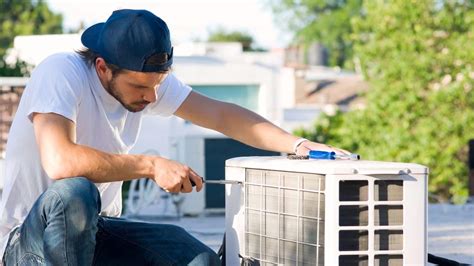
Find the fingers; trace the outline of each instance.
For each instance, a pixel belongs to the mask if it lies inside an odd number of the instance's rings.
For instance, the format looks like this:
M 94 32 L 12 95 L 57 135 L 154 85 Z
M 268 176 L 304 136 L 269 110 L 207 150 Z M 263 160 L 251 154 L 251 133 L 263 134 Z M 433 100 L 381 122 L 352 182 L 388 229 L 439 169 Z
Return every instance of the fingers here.
M 334 152 L 337 154 L 344 155 L 348 155 L 352 153 L 348 151 L 343 149 L 333 147 L 329 145 L 325 145 L 325 144 L 308 141 L 306 141 L 302 143 L 298 149 L 297 154 L 300 155 L 306 155 L 308 154 L 310 150 L 317 150 L 321 151 Z
M 162 158 L 156 158 L 154 162 L 155 173 L 154 177 L 154 181 L 167 192 L 176 193 L 182 192 L 187 193 L 191 192 L 193 188 L 192 189 L 191 179 L 197 186 L 197 191 L 202 190 L 202 179 L 188 166 L 175 161 L 170 160 Z
M 160 177 L 158 179 L 166 181 L 159 184 L 165 191 L 173 193 L 188 193 L 192 192 L 194 184 L 198 192 L 202 189 L 203 183 L 202 177 L 201 177 L 193 170 L 189 166 L 173 161 L 169 161 L 168 170 L 160 173 Z
M 299 155 L 308 155 L 310 150 L 328 151 L 327 152 L 333 151 L 332 147 L 329 146 L 324 144 L 308 141 L 304 141 L 298 148 L 297 153 Z
M 201 190 L 203 186 L 203 178 L 196 173 L 196 172 L 191 169 L 190 170 L 189 179 L 194 182 L 194 183 L 196 186 L 196 190 L 197 192 L 201 191 Z
M 195 171 L 188 167 L 186 169 L 186 174 L 182 184 L 181 192 L 186 193 L 192 192 L 192 188 L 195 184 L 196 187 L 196 191 L 198 192 L 202 190 L 203 185 L 203 178 L 196 173 Z
M 184 193 L 188 193 L 192 192 L 192 186 L 189 178 L 188 177 L 184 177 L 186 178 L 183 178 L 183 180 L 180 192 Z

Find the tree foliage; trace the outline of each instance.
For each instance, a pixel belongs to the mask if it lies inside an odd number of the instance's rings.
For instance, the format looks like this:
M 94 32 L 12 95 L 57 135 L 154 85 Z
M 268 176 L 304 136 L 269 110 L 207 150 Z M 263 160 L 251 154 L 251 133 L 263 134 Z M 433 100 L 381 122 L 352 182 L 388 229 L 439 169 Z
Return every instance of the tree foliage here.
M 328 142 L 359 153 L 366 159 L 411 162 L 427 165 L 430 169 L 429 190 L 446 199 L 454 196 L 453 200 L 458 202 L 467 195 L 467 150 L 468 140 L 474 138 L 474 23 L 474 8 L 471 1 L 404 0 L 398 1 L 366 0 L 363 5 L 366 11 L 365 16 L 354 21 L 354 30 L 355 52 L 360 59 L 364 74 L 372 86 L 367 95 L 367 105 L 365 109 L 344 114 L 340 113 L 333 117 L 326 117 L 305 134 L 314 135 L 321 139 L 327 138 Z
M 12 66 L 6 64 L 5 57 L 7 49 L 12 47 L 14 38 L 18 35 L 41 34 L 45 34 L 62 33 L 62 15 L 52 12 L 44 0 L 0 0 L 0 76 L 12 75 L 16 76 L 25 74 L 24 62 L 18 62 Z
M 242 44 L 242 47 L 244 51 L 253 51 L 257 49 L 253 47 L 254 43 L 254 38 L 249 34 L 245 32 L 241 31 L 229 31 L 223 28 L 217 28 L 209 33 L 208 41 L 211 42 L 238 42 Z
M 332 66 L 338 66 L 348 68 L 353 68 L 352 51 L 352 42 L 351 37 L 352 31 L 351 19 L 360 16 L 361 12 L 362 0 L 269 0 L 273 10 L 279 21 L 284 21 L 288 23 L 278 23 L 294 33 L 296 42 L 308 45 L 315 42 L 323 44 L 329 50 L 329 64 Z

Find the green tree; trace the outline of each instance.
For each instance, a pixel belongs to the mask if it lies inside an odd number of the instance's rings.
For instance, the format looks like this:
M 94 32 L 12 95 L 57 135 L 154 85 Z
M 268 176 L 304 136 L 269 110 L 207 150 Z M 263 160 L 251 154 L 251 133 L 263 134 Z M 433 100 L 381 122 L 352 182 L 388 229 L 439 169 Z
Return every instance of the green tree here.
M 467 196 L 467 141 L 474 138 L 474 32 L 474 8 L 471 1 L 403 0 L 398 1 L 366 0 L 363 5 L 367 12 L 365 16 L 354 21 L 354 30 L 355 52 L 360 59 L 364 74 L 372 86 L 367 95 L 367 105 L 365 109 L 327 118 L 331 134 L 329 142 L 360 153 L 364 159 L 414 162 L 426 165 L 430 168 L 429 190 L 446 199 L 451 198 L 457 202 Z M 320 130 L 316 135 L 329 135 Z
M 208 39 L 209 42 L 237 42 L 241 43 L 244 51 L 260 51 L 263 49 L 253 47 L 254 45 L 254 38 L 249 34 L 243 31 L 230 31 L 226 30 L 223 28 L 217 28 L 216 30 L 210 31 Z
M 45 1 L 41 0 L 0 0 L 0 76 L 11 75 L 17 76 L 26 74 L 25 72 L 25 62 L 18 62 L 12 66 L 6 64 L 5 57 L 7 49 L 12 47 L 14 37 L 18 35 L 63 33 L 62 24 L 62 15 L 52 12 Z
M 332 66 L 339 66 L 345 68 L 353 68 L 353 64 L 352 41 L 350 37 L 352 32 L 351 19 L 361 15 L 362 0 L 269 0 L 271 6 L 279 22 L 284 21 L 288 23 L 278 23 L 288 30 L 295 32 L 295 42 L 308 45 L 317 42 L 325 46 L 329 52 L 329 64 Z

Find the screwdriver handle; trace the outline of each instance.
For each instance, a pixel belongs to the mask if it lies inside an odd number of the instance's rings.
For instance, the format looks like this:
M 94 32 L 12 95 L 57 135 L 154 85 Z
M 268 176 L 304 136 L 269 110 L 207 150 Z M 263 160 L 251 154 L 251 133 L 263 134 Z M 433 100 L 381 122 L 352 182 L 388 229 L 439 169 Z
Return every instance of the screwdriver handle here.
M 343 159 L 356 160 L 360 160 L 360 155 L 354 153 L 350 154 L 337 154 L 334 152 L 323 151 L 315 150 L 310 150 L 309 153 L 309 158 L 312 159 L 321 159 L 328 160 Z
M 315 150 L 310 150 L 309 153 L 309 158 L 312 159 L 318 159 L 335 160 L 336 158 L 336 153 L 334 152 L 323 151 Z

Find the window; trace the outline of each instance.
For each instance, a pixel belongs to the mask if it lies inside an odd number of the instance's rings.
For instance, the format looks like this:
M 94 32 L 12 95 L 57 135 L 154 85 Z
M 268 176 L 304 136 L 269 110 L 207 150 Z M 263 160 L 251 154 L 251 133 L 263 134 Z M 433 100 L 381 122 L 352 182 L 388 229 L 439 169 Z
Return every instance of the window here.
M 258 107 L 259 85 L 191 85 L 195 91 L 212 98 L 218 100 L 233 103 L 256 112 L 258 111 Z

